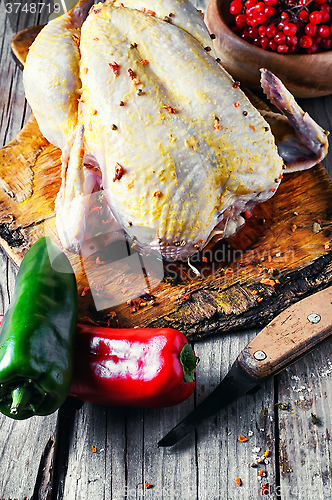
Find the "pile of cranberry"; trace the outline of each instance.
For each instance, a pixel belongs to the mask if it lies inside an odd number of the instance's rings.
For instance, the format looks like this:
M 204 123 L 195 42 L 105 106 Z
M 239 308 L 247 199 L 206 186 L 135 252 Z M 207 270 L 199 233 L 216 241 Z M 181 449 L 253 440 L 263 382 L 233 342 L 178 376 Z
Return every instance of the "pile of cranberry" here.
M 330 19 L 330 11 L 329 0 L 232 0 L 230 6 L 230 12 L 234 18 L 232 30 L 244 40 L 258 47 L 283 54 L 306 53 L 311 54 L 332 49 L 332 14 Z

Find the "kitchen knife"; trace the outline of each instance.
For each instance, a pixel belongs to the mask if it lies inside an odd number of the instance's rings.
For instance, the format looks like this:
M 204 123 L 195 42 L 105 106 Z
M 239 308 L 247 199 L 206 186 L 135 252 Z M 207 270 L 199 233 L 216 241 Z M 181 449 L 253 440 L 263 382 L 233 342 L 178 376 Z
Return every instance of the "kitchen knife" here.
M 332 332 L 332 286 L 301 300 L 283 311 L 258 333 L 250 343 L 243 349 L 225 377 L 211 394 L 164 437 L 159 441 L 158 446 L 164 447 L 173 445 L 192 431 L 210 417 L 258 385 L 271 376 L 275 375 L 298 360 L 317 346 L 317 344 L 328 338 Z

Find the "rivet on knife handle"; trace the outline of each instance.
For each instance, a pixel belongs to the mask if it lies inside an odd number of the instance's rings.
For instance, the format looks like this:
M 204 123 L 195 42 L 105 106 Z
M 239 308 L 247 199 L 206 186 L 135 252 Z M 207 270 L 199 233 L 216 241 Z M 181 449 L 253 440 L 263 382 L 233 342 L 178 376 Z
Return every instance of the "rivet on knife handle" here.
M 329 336 L 332 331 L 332 286 L 292 305 L 281 313 L 254 338 L 240 354 L 238 359 L 240 364 L 250 375 L 259 379 L 264 379 L 279 372 L 313 349 L 317 344 Z

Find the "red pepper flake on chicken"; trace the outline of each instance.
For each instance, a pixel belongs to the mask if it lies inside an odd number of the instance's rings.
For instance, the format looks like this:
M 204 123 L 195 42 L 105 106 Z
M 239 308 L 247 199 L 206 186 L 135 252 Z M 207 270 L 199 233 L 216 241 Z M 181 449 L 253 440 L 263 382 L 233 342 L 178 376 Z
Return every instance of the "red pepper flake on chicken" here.
M 115 170 L 115 176 L 114 174 L 113 182 L 117 181 L 115 180 L 120 180 L 124 174 L 125 171 L 124 170 L 122 166 L 118 163 L 116 163 Z
M 327 134 L 298 105 L 279 80 L 267 70 L 261 70 L 262 89 L 282 114 L 257 110 L 215 58 L 210 36 L 200 15 L 188 0 L 128 0 L 124 6 L 118 0 L 96 4 L 88 14 L 93 0 L 82 0 L 75 8 L 47 24 L 31 46 L 24 70 L 25 92 L 41 131 L 50 142 L 62 149 L 62 185 L 55 204 L 58 233 L 64 246 L 76 250 L 80 248 L 85 229 L 87 195 L 103 186 L 114 223 L 121 227 L 139 247 L 159 251 L 165 259 L 186 259 L 203 247 L 215 236 L 219 238 L 231 236 L 245 221 L 241 214 L 251 210 L 254 205 L 270 198 L 279 186 L 283 172 L 311 168 L 327 154 Z M 114 175 L 114 164 L 126 164 L 126 182 L 115 182 L 123 172 Z M 131 68 L 129 76 L 118 68 Z M 78 153 L 83 147 L 85 151 L 84 159 Z M 160 198 L 151 195 L 159 192 L 164 194 Z M 116 77 L 110 78 L 110 67 Z
M 113 73 L 116 77 L 119 76 L 120 72 L 120 67 L 117 63 L 113 62 L 115 63 L 109 63 L 109 67 L 112 69 Z

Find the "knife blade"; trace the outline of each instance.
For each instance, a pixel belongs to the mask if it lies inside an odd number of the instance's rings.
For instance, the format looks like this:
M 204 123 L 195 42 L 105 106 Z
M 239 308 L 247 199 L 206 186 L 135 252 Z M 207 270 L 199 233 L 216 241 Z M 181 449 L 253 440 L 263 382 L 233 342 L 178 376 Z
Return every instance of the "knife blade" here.
M 332 334 L 332 286 L 327 288 L 301 300 L 287 308 L 278 315 L 254 337 L 241 352 L 225 377 L 209 396 L 157 443 L 159 447 L 172 446 L 216 413 L 270 377 L 275 375 L 294 363 L 313 349 Z

